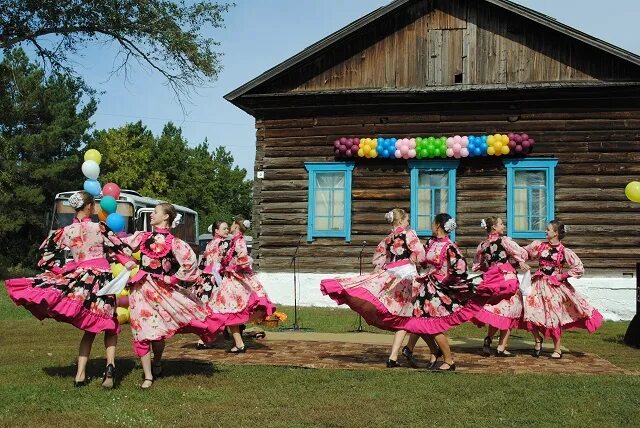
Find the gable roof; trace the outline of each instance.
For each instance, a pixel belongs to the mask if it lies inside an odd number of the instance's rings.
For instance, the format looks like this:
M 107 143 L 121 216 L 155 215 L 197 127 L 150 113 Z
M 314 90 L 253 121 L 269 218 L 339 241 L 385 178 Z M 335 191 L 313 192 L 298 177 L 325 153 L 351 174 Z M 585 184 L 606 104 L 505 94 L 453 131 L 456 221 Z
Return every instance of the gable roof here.
M 381 7 L 306 48 L 302 51 L 270 69 L 224 96 L 226 100 L 232 102 L 258 86 L 287 71 L 318 53 L 346 38 L 371 23 L 415 0 L 394 0 L 389 5 Z M 559 22 L 553 18 L 507 0 L 482 0 L 535 22 L 622 59 L 632 64 L 640 66 L 640 56 Z

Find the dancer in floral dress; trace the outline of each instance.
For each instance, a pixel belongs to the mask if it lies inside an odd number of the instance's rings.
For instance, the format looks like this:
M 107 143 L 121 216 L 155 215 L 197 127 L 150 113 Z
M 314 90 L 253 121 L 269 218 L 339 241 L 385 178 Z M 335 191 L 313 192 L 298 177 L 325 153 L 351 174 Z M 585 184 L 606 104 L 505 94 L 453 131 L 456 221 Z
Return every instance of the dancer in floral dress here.
M 417 290 L 415 280 L 417 274 L 416 263 L 424 258 L 424 248 L 415 232 L 408 228 L 408 214 L 403 210 L 397 208 L 386 214 L 387 221 L 392 224 L 392 230 L 379 244 L 375 250 L 372 263 L 376 267 L 373 273 L 350 278 L 326 279 L 321 281 L 321 291 L 339 304 L 345 304 L 358 313 L 370 324 L 383 329 L 398 330 L 395 335 L 391 353 L 387 363 L 388 368 L 399 366 L 397 359 L 406 331 L 395 328 L 396 320 L 402 317 L 410 317 L 413 311 L 413 303 Z M 405 346 L 403 354 L 414 366 L 412 351 Z
M 530 269 L 526 262 L 528 252 L 508 237 L 504 236 L 504 224 L 501 218 L 495 216 L 491 216 L 482 220 L 481 225 L 489 236 L 478 245 L 472 270 L 476 272 L 485 272 L 484 281 L 498 281 L 510 286 L 515 290 L 514 294 L 494 305 L 487 304 L 476 314 L 472 321 L 479 326 L 489 325 L 488 332 L 483 345 L 483 352 L 489 357 L 492 339 L 499 329 L 500 335 L 496 356 L 501 357 L 511 357 L 515 355 L 506 350 L 511 328 L 517 328 L 521 322 L 523 312 L 522 295 L 518 287 L 519 283 L 515 266 L 519 266 L 526 271 Z M 487 273 L 494 266 L 498 268 L 491 271 L 495 274 L 491 276 Z
M 262 285 L 258 280 L 252 269 L 252 260 L 248 253 L 247 245 L 244 235 L 245 231 L 250 227 L 250 222 L 240 215 L 235 217 L 231 227 L 232 238 L 226 253 L 222 259 L 220 271 L 223 275 L 222 285 L 213 289 L 208 305 L 212 312 L 223 318 L 226 326 L 231 330 L 234 342 L 234 346 L 228 352 L 233 353 L 243 353 L 247 351 L 242 338 L 240 326 L 248 322 L 260 322 L 275 312 L 275 306 L 269 299 Z
M 228 239 L 229 229 L 228 224 L 223 221 L 217 221 L 212 226 L 214 235 L 212 240 L 208 243 L 202 257 L 201 262 L 199 267 L 202 273 L 197 285 L 196 284 L 195 292 L 202 302 L 209 305 L 211 301 L 211 294 L 221 286 L 221 280 L 220 269 L 222 260 L 226 254 L 230 244 L 230 240 Z M 207 349 L 209 346 L 200 339 L 196 345 L 196 349 Z
M 537 357 L 541 355 L 543 338 L 551 337 L 554 343 L 554 351 L 550 356 L 554 359 L 562 359 L 561 342 L 562 331 L 574 328 L 582 328 L 591 333 L 597 330 L 601 325 L 603 320 L 602 315 L 581 296 L 568 281 L 568 278 L 580 278 L 584 272 L 583 264 L 575 253 L 563 245 L 561 241 L 564 237 L 567 230 L 564 224 L 555 220 L 550 222 L 546 230 L 547 242 L 534 241 L 525 248 L 528 252 L 530 260 L 539 260 L 539 269 L 532 275 L 532 287 L 531 294 L 524 299 L 524 327 L 533 333 L 536 339 L 533 356 Z M 565 273 L 564 267 L 568 268 Z
M 113 295 L 98 296 L 97 292 L 112 280 L 110 262 L 121 263 L 131 268 L 136 265 L 130 250 L 104 223 L 92 223 L 91 218 L 95 210 L 95 200 L 89 193 L 83 191 L 73 194 L 69 199 L 69 205 L 77 211 L 72 224 L 56 231 L 41 245 L 38 266 L 47 271 L 33 278 L 10 279 L 5 284 L 9 295 L 17 305 L 23 306 L 39 319 L 52 318 L 58 321 L 68 323 L 84 331 L 79 347 L 78 366 L 74 386 L 81 387 L 87 385 L 85 372 L 95 335 L 101 332 L 105 333 L 104 341 L 107 364 L 102 385 L 107 388 L 113 387 L 115 372 L 115 350 L 120 329 L 115 312 L 117 298 Z M 64 251 L 68 248 L 74 261 L 65 263 Z
M 141 359 L 144 372 L 144 381 L 141 386 L 144 390 L 151 387 L 154 379 L 162 374 L 161 360 L 166 339 L 178 333 L 195 333 L 205 342 L 211 342 L 224 327 L 224 322 L 220 317 L 216 317 L 209 309 L 189 288 L 199 277 L 196 255 L 187 243 L 173 236 L 170 231 L 170 227 L 176 227 L 177 214 L 173 205 L 166 203 L 158 204 L 151 216 L 151 225 L 155 227 L 153 232 L 138 232 L 125 240 L 135 252 L 141 250 L 140 271 L 130 280 L 131 288 L 129 297 L 130 313 L 130 322 L 134 339 L 134 350 Z M 151 360 L 151 350 L 153 350 L 153 366 Z

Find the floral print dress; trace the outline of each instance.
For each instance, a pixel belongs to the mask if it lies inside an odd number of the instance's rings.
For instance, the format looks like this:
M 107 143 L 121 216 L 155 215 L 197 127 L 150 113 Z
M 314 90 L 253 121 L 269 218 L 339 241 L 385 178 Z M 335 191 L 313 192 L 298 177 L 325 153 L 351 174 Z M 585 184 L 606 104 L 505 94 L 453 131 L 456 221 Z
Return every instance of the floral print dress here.
M 208 304 L 211 300 L 211 296 L 214 290 L 221 286 L 216 281 L 214 271 L 220 276 L 221 263 L 226 254 L 230 244 L 230 240 L 225 237 L 216 234 L 215 237 L 208 243 L 203 255 L 199 268 L 202 272 L 194 291 L 203 303 Z
M 532 276 L 532 292 L 523 300 L 524 312 L 523 323 L 525 328 L 531 331 L 536 330 L 542 333 L 546 337 L 560 338 L 562 330 L 577 328 L 587 329 L 591 334 L 601 326 L 603 320 L 602 315 L 581 296 L 568 281 L 568 278 L 580 278 L 584 273 L 584 266 L 576 254 L 561 243 L 554 245 L 548 242 L 535 241 L 526 247 L 530 259 L 539 261 L 539 268 Z M 569 268 L 564 272 L 565 266 Z
M 321 281 L 321 291 L 339 304 L 345 304 L 358 313 L 371 325 L 384 329 L 396 330 L 399 319 L 403 317 L 411 317 L 413 310 L 413 302 L 416 296 L 418 289 L 415 279 L 416 275 L 412 277 L 394 275 L 393 267 L 411 264 L 415 266 L 419 260 L 424 259 L 424 248 L 414 230 L 397 227 L 378 244 L 374 253 L 372 262 L 375 268 L 374 272 L 356 277 L 346 278 L 325 279 Z
M 488 325 L 503 330 L 518 328 L 522 320 L 523 310 L 522 295 L 518 287 L 519 283 L 517 273 L 516 266 L 527 261 L 527 251 L 508 237 L 495 234 L 491 234 L 478 245 L 472 270 L 476 272 L 485 272 L 483 281 L 491 281 L 500 282 L 511 287 L 515 291 L 512 295 L 495 304 L 488 304 L 471 320 L 478 326 Z
M 248 253 L 246 241 L 243 234 L 237 234 L 232 239 L 226 252 L 222 258 L 220 270 L 223 275 L 222 284 L 218 287 L 214 287 L 208 304 L 212 312 L 217 314 L 225 319 L 225 325 L 230 326 L 244 324 L 250 321 L 255 322 L 260 322 L 275 312 L 275 306 L 269 299 L 262 285 L 258 280 L 252 269 L 252 260 Z
M 87 217 L 80 221 L 76 218 L 72 224 L 56 231 L 44 241 L 39 250 L 40 256 L 38 266 L 46 271 L 33 278 L 21 278 L 8 280 L 5 284 L 9 295 L 16 304 L 23 306 L 31 312 L 39 319 L 52 318 L 58 321 L 69 323 L 82 330 L 93 333 L 98 333 L 103 331 L 115 333 L 119 332 L 119 325 L 115 315 L 116 299 L 114 295 L 98 296 L 96 293 L 113 279 L 109 262 L 126 263 L 133 260 L 130 249 L 103 223 L 94 223 Z M 65 249 L 68 249 L 73 261 L 65 264 Z
M 149 352 L 151 342 L 169 338 L 178 333 L 196 333 L 206 342 L 214 340 L 216 335 L 224 329 L 222 320 L 213 315 L 205 304 L 201 302 L 189 288 L 199 277 L 196 255 L 187 243 L 173 236 L 168 229 L 157 228 L 152 232 L 138 232 L 125 240 L 133 250 L 141 252 L 140 270 L 130 281 L 131 287 L 129 299 L 130 320 L 134 341 L 134 349 L 138 356 L 144 356 Z

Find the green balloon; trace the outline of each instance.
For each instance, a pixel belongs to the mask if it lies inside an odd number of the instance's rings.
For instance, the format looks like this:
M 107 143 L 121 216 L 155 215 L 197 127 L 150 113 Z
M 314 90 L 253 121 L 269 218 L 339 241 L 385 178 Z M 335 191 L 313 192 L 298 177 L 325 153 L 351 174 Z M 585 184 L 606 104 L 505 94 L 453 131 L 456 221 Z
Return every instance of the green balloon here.
M 105 213 L 110 214 L 115 213 L 117 209 L 117 203 L 115 199 L 111 196 L 106 196 L 102 198 L 100 202 L 100 206 Z

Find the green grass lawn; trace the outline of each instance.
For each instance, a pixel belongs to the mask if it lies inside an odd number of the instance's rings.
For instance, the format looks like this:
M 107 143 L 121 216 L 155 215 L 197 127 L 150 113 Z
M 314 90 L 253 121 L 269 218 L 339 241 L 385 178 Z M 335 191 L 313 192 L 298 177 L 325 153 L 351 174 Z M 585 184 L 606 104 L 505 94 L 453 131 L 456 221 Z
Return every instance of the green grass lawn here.
M 128 326 L 124 326 L 118 351 L 118 374 L 122 379 L 120 386 L 112 391 L 102 391 L 98 378 L 85 388 L 78 390 L 71 387 L 80 332 L 69 326 L 51 321 L 39 322 L 23 309 L 15 307 L 0 286 L 0 426 L 76 426 L 203 426 L 301 427 L 382 426 L 576 426 L 622 427 L 638 426 L 640 419 L 640 376 L 552 375 L 514 375 L 432 374 L 416 371 L 387 371 L 303 369 L 173 361 L 167 363 L 168 376 L 160 379 L 149 392 L 138 390 L 142 372 L 130 349 L 131 337 Z M 627 324 L 608 322 L 597 334 L 566 333 L 565 345 L 573 351 L 593 352 L 624 368 L 638 371 L 640 351 L 626 347 L 620 342 Z M 357 318 L 351 311 L 339 309 L 303 308 L 300 313 L 301 323 L 317 331 L 344 332 L 355 328 Z M 102 368 L 103 345 L 97 339 L 89 372 L 98 376 Z M 484 331 L 472 326 L 462 326 L 452 332 L 451 337 L 482 337 Z M 285 306 L 284 311 L 292 318 L 293 312 Z

